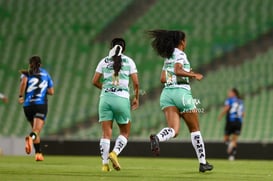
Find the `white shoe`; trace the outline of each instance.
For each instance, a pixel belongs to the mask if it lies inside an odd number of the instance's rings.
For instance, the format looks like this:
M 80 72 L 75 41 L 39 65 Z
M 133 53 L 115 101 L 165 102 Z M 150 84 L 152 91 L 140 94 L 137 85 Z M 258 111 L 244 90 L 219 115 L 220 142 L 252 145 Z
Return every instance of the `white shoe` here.
M 230 161 L 234 161 L 235 159 L 236 158 L 232 155 L 230 156 L 229 156 L 228 160 Z

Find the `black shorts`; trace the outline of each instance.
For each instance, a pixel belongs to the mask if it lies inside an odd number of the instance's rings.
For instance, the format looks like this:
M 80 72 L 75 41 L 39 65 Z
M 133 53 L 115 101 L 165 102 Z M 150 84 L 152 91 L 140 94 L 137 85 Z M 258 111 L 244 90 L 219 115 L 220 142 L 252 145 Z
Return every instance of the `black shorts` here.
M 232 121 L 228 121 L 226 122 L 225 131 L 225 135 L 229 135 L 233 134 L 240 135 L 241 131 L 242 124 L 241 121 L 234 121 L 230 122 Z
M 24 112 L 26 117 L 29 122 L 33 122 L 34 118 L 39 118 L 45 121 L 47 114 L 47 104 L 42 104 L 44 105 L 33 105 L 24 107 Z

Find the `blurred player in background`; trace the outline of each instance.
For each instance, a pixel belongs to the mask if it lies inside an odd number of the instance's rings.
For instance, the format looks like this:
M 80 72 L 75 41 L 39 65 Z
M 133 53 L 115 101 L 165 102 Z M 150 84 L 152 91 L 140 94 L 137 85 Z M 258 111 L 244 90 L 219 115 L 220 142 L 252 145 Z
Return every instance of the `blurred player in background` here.
M 227 152 L 229 156 L 229 160 L 234 160 L 235 158 L 236 153 L 237 149 L 237 144 L 238 138 L 241 132 L 242 123 L 244 115 L 244 105 L 242 99 L 240 99 L 239 91 L 235 88 L 232 88 L 232 89 L 228 91 L 228 97 L 225 102 L 225 105 L 223 109 L 218 118 L 219 122 L 221 120 L 224 115 L 226 115 L 226 122 L 224 140 L 228 148 L 227 147 Z
M 8 98 L 2 93 L 0 93 L 0 99 L 5 103 L 9 102 L 8 101 Z
M 185 33 L 181 31 L 153 30 L 147 33 L 153 38 L 152 42 L 152 46 L 159 55 L 165 59 L 161 75 L 161 81 L 165 86 L 161 94 L 160 101 L 160 105 L 165 115 L 168 126 L 164 128 L 156 135 L 152 134 L 150 137 L 152 151 L 155 155 L 159 155 L 160 148 L 159 147 L 159 142 L 163 142 L 168 140 L 177 136 L 180 128 L 180 118 L 182 117 L 187 125 L 191 135 L 192 144 L 195 150 L 200 164 L 199 167 L 199 171 L 202 172 L 213 170 L 213 166 L 206 161 L 205 146 L 200 131 L 198 117 L 198 113 L 192 97 L 191 90 L 189 83 L 189 78 L 194 78 L 198 80 L 202 80 L 203 75 L 191 71 L 190 64 L 184 51 L 186 47 L 186 40 Z
M 40 142 L 40 133 L 45 123 L 46 118 L 47 114 L 47 95 L 53 95 L 54 93 L 53 82 L 50 76 L 46 70 L 41 67 L 41 60 L 39 56 L 32 56 L 29 60 L 29 70 L 21 70 L 21 79 L 19 93 L 19 98 L 18 103 L 23 104 L 25 116 L 31 125 L 32 129 L 31 133 L 25 139 L 25 150 L 27 154 L 30 154 L 32 150 L 32 144 L 34 145 L 35 151 L 35 161 L 43 161 L 44 159 L 41 151 Z
M 92 81 L 93 85 L 102 90 L 101 91 L 99 106 L 99 121 L 102 127 L 102 137 L 100 140 L 100 148 L 102 159 L 102 171 L 110 171 L 109 164 L 109 158 L 112 162 L 114 170 L 120 170 L 121 168 L 117 157 L 120 153 L 126 146 L 130 131 L 131 125 L 131 117 L 130 108 L 133 110 L 137 109 L 139 105 L 139 90 L 137 70 L 136 66 L 133 60 L 129 57 L 123 54 L 125 50 L 125 41 L 120 38 L 114 38 L 111 43 L 111 49 L 108 56 L 102 59 L 97 66 L 95 74 Z M 113 121 L 116 121 L 119 127 L 120 135 L 117 137 L 115 145 L 111 153 L 109 153 L 110 147 L 110 142 L 112 134 Z M 130 103 L 129 86 L 128 88 L 130 76 L 133 82 L 134 94 L 134 98 L 130 107 Z

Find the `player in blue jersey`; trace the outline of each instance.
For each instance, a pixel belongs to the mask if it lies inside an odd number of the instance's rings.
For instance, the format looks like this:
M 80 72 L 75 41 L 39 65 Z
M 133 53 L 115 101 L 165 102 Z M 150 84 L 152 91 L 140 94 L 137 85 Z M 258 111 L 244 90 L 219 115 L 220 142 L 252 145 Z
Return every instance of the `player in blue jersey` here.
M 31 125 L 32 129 L 31 133 L 25 139 L 25 150 L 27 154 L 30 154 L 32 150 L 32 144 L 35 149 L 35 161 L 43 161 L 44 159 L 41 151 L 40 142 L 40 133 L 45 123 L 46 118 L 47 114 L 47 95 L 53 95 L 54 93 L 53 82 L 50 76 L 46 70 L 41 67 L 41 58 L 38 56 L 32 56 L 29 60 L 29 70 L 21 70 L 21 79 L 19 93 L 19 98 L 18 102 L 23 105 L 25 115 L 27 119 Z
M 244 115 L 244 105 L 242 99 L 240 99 L 239 91 L 235 88 L 232 88 L 232 89 L 228 91 L 228 97 L 225 102 L 225 105 L 222 111 L 219 116 L 218 120 L 220 121 L 225 114 L 226 116 L 226 122 L 225 129 L 224 140 L 227 145 L 227 152 L 229 156 L 229 160 L 234 160 L 236 154 L 237 146 L 237 141 L 240 134 Z
M 209 164 L 206 160 L 205 147 L 199 126 L 198 112 L 194 103 L 189 82 L 189 78 L 193 78 L 200 81 L 203 77 L 203 75 L 191 71 L 190 63 L 187 58 L 185 51 L 186 45 L 186 36 L 184 32 L 180 31 L 158 30 L 153 30 L 148 32 L 153 39 L 152 42 L 152 46 L 160 57 L 164 58 L 164 64 L 161 73 L 161 82 L 165 85 L 160 97 L 160 106 L 164 113 L 168 126 L 164 128 L 156 134 L 150 135 L 151 147 L 152 152 L 156 155 L 159 155 L 159 142 L 164 142 L 176 137 L 178 135 L 180 127 L 180 118 L 183 118 L 188 127 L 191 137 L 192 144 L 196 152 L 199 163 L 199 171 L 202 172 L 213 170 L 213 166 Z

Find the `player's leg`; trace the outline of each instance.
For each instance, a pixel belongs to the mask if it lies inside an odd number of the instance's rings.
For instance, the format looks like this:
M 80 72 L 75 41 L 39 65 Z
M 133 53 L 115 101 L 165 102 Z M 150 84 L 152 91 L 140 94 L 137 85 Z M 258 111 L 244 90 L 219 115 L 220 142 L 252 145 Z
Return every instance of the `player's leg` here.
M 100 149 L 102 161 L 103 166 L 102 167 L 102 171 L 110 171 L 109 162 L 109 156 L 110 146 L 110 142 L 112 135 L 112 131 L 113 121 L 109 120 L 110 121 L 103 121 L 101 122 L 102 130 L 102 138 L 100 140 Z
M 233 144 L 230 138 L 231 138 L 231 136 L 234 132 L 233 124 L 229 121 L 226 121 L 226 123 L 224 131 L 225 132 L 223 140 L 227 147 L 226 151 L 229 157 L 229 160 L 234 160 L 234 157 L 230 154 L 233 147 Z
M 202 136 L 200 131 L 199 124 L 198 115 L 197 111 L 191 110 L 193 111 L 182 113 L 182 116 L 185 122 L 186 123 L 191 134 L 191 138 L 192 144 L 196 152 L 196 154 L 200 164 L 199 171 L 202 172 L 203 172 L 214 169 L 213 168 L 213 166 L 209 164 L 208 163 L 206 160 L 205 147 Z
M 102 136 L 100 140 L 100 149 L 102 161 L 102 171 L 110 171 L 109 162 L 109 158 L 110 144 L 110 140 L 112 136 L 113 118 L 113 112 L 110 105 L 112 105 L 109 103 L 113 102 L 113 101 L 110 96 L 104 95 L 106 96 L 100 97 L 99 108 L 99 121 L 101 124 L 102 132 Z
M 31 131 L 30 136 L 33 141 L 33 143 L 35 151 L 35 157 L 36 161 L 43 161 L 44 159 L 42 153 L 40 142 L 40 134 L 44 125 L 44 120 L 40 118 L 34 118 L 32 132 Z
M 27 106 L 25 107 L 24 108 L 24 112 L 27 119 L 30 124 L 32 129 L 33 129 L 34 119 L 34 117 L 36 113 L 35 106 Z M 28 136 L 25 137 L 25 150 L 27 154 L 30 154 L 32 150 L 33 144 L 33 138 L 29 135 L 31 135 L 32 131 L 31 132 Z
M 239 135 L 235 134 L 233 134 L 231 140 L 232 146 L 232 150 L 231 148 L 230 155 L 231 153 L 234 157 L 236 155 L 237 147 L 237 143 Z
M 232 161 L 235 159 L 235 156 L 237 152 L 237 145 L 238 135 L 236 134 L 232 134 L 231 137 L 231 139 L 228 145 L 227 151 L 228 157 L 229 155 L 228 159 Z
M 117 138 L 113 150 L 116 154 L 117 155 L 119 155 L 122 150 L 124 149 L 127 144 L 130 132 L 131 124 L 130 120 L 127 124 L 118 124 L 120 130 L 120 134 Z
M 119 127 L 120 134 L 119 135 L 116 139 L 115 145 L 113 149 L 113 152 L 118 156 L 120 153 L 125 147 L 127 145 L 127 141 L 129 137 L 131 126 L 131 116 L 130 103 L 129 99 L 118 97 L 117 97 L 113 100 L 114 104 L 115 105 L 112 105 L 113 112 L 114 114 L 114 118 L 116 121 Z
M 121 167 L 118 160 L 118 156 L 126 146 L 128 141 L 128 139 L 130 132 L 131 127 L 131 123 L 130 121 L 126 124 L 118 124 L 120 130 L 120 134 L 117 138 L 115 144 L 115 145 L 112 152 L 109 154 L 109 158 L 113 164 L 113 168 L 118 171 L 122 168 Z
M 174 106 L 169 106 L 171 107 L 167 107 L 163 110 L 164 112 L 165 117 L 168 127 L 162 129 L 157 135 L 158 138 L 160 142 L 166 141 L 177 136 L 179 132 L 180 126 L 180 117 L 178 109 Z
M 223 139 L 225 144 L 228 145 L 230 141 L 230 135 L 226 134 L 225 134 Z
M 232 122 L 232 126 L 230 130 L 232 134 L 231 140 L 228 147 L 227 152 L 229 156 L 229 160 L 234 160 L 235 158 L 235 156 L 237 152 L 237 143 L 239 135 L 240 135 L 242 123 L 239 121 L 234 121 L 236 122 Z
M 32 150 L 33 142 L 33 140 L 29 135 L 25 137 L 25 150 L 27 154 L 30 154 Z M 32 129 L 33 125 L 33 120 L 29 120 L 28 122 L 30 123 Z
M 114 101 L 113 99 L 114 105 L 113 103 L 112 107 L 114 114 L 114 118 L 118 124 L 120 133 L 118 137 L 116 138 L 115 145 L 112 152 L 109 154 L 109 158 L 113 164 L 113 168 L 116 170 L 120 170 L 122 168 L 121 167 L 118 161 L 118 156 L 126 146 L 128 141 L 129 136 L 131 127 L 131 116 L 130 103 L 129 99 L 119 97 L 115 97 Z
M 168 127 L 163 128 L 159 133 L 150 135 L 150 137 L 151 149 L 154 154 L 154 155 L 158 156 L 160 152 L 159 142 L 161 142 L 168 141 L 168 140 L 177 136 L 180 128 L 180 117 L 178 109 L 174 106 L 169 106 L 171 107 L 165 107 L 163 111 L 164 111 L 165 118 L 167 123 Z
M 163 89 L 163 90 L 160 97 L 160 106 L 164 113 L 166 121 L 168 126 L 162 129 L 159 133 L 155 134 L 151 134 L 150 137 L 151 149 L 154 154 L 155 155 L 159 155 L 160 150 L 159 146 L 159 142 L 166 141 L 174 137 L 178 134 L 180 126 L 180 117 L 178 109 L 176 104 L 174 100 L 178 99 L 182 99 L 181 98 L 182 95 L 178 94 L 180 91 L 177 92 L 175 89 Z

